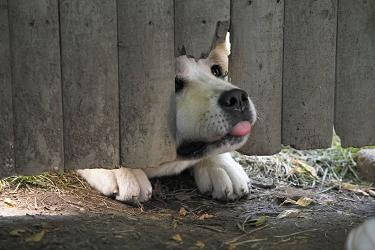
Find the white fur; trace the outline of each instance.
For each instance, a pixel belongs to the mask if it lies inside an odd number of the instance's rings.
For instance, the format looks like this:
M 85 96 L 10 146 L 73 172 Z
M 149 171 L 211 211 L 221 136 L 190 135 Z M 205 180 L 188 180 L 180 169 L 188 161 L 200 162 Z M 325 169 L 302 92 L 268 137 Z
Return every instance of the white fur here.
M 117 169 L 88 169 L 78 170 L 78 174 L 84 178 L 89 184 L 103 194 L 110 197 L 115 197 L 118 201 L 143 202 L 148 200 L 151 198 L 152 190 L 152 186 L 143 170 L 139 169 L 129 169 L 124 167 Z
M 192 166 L 196 163 L 200 161 L 198 160 L 194 160 L 190 161 L 176 161 L 165 163 L 157 167 L 153 168 L 148 168 L 144 169 L 145 172 L 149 178 L 160 177 L 165 176 L 176 175 L 180 173 L 186 169 Z
M 177 59 L 176 65 L 177 69 L 177 75 L 186 81 L 185 89 L 182 93 L 176 94 L 176 109 L 177 145 L 186 139 L 193 140 L 201 140 L 212 141 L 220 138 L 227 134 L 230 127 L 229 123 L 225 118 L 225 112 L 219 107 L 218 102 L 219 97 L 224 91 L 238 88 L 227 82 L 212 75 L 210 71 L 210 65 L 208 59 L 204 59 L 197 62 L 192 58 L 182 56 Z
M 78 174 L 83 178 L 94 188 L 103 194 L 107 196 L 111 196 L 118 193 L 118 188 L 116 176 L 114 170 L 106 169 L 82 169 L 77 171 Z
M 225 153 L 211 157 L 210 157 L 198 163 L 194 168 L 194 176 L 200 192 L 205 193 L 212 193 L 212 198 L 223 200 L 232 200 L 240 198 L 248 194 L 249 190 L 250 179 L 239 164 L 235 161 L 233 159 L 230 153 Z
M 100 169 L 91 169 L 79 170 L 78 173 L 93 187 L 106 196 L 112 196 L 121 201 L 146 201 L 151 198 L 152 188 L 148 178 L 179 174 L 184 170 L 194 165 L 194 175 L 199 190 L 203 193 L 211 193 L 213 198 L 224 200 L 232 200 L 240 198 L 249 193 L 249 178 L 239 164 L 233 160 L 229 152 L 238 149 L 246 142 L 247 136 L 235 145 L 228 142 L 222 143 L 218 146 L 214 143 L 227 135 L 232 126 L 228 116 L 218 104 L 219 97 L 225 91 L 238 88 L 221 78 L 215 77 L 211 72 L 211 65 L 218 64 L 222 66 L 223 71 L 228 71 L 228 53 L 223 46 L 219 46 L 212 51 L 207 59 L 197 60 L 183 56 L 177 57 L 176 68 L 176 75 L 186 80 L 186 86 L 181 93 L 176 93 L 176 124 L 177 128 L 176 139 L 177 145 L 185 141 L 192 141 L 196 140 L 214 142 L 207 147 L 210 153 L 201 159 L 189 160 L 178 160 L 162 164 L 156 168 L 134 169 L 122 168 L 110 170 Z M 253 103 L 249 100 L 250 105 L 253 116 L 253 124 L 255 121 L 256 115 Z
M 213 198 L 223 200 L 234 200 L 242 197 L 249 193 L 249 187 L 250 179 L 239 164 L 235 161 L 229 153 L 224 153 L 201 160 L 183 161 L 177 161 L 163 164 L 157 168 L 135 169 L 122 168 L 116 169 L 88 169 L 78 170 L 78 172 L 90 185 L 106 196 L 112 196 L 121 201 L 138 201 L 143 202 L 151 199 L 152 187 L 148 178 L 175 175 L 194 165 L 194 178 L 201 193 L 211 193 Z

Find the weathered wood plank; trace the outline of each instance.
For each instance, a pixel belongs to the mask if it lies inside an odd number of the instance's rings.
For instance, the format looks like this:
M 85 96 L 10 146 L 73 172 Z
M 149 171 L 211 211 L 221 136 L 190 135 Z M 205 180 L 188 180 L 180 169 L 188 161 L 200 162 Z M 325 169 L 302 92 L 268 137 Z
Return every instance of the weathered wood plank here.
M 58 10 L 57 0 L 8 0 L 9 8 L 10 36 L 12 56 L 12 74 L 14 111 L 15 147 L 16 168 L 17 174 L 32 174 L 51 169 L 55 170 L 63 168 L 63 155 L 61 79 Z
M 311 0 L 286 0 L 285 7 L 283 82 L 282 143 L 300 149 L 320 148 L 329 147 L 332 141 L 333 123 L 334 88 L 335 78 L 336 33 L 337 19 L 337 0 L 323 0 L 319 1 Z
M 247 91 L 255 104 L 259 117 L 248 143 L 240 150 L 248 154 L 266 155 L 273 154 L 279 151 L 281 147 L 281 113 L 282 81 L 283 39 L 283 23 L 284 1 L 267 1 L 257 0 L 253 1 L 241 0 L 232 1 L 231 10 L 231 51 L 229 72 L 232 83 Z
M 207 0 L 203 1 L 199 0 L 175 0 L 175 56 L 186 54 L 197 59 L 207 57 L 210 51 L 214 48 L 217 43 L 225 41 L 226 34 L 229 28 L 230 20 L 230 0 Z
M 121 163 L 129 167 L 142 167 L 158 165 L 159 163 L 175 159 L 175 117 L 174 84 L 175 73 L 174 44 L 173 0 L 138 1 L 126 0 L 118 2 L 118 26 L 119 50 L 120 111 L 121 151 Z
M 338 18 L 337 62 L 336 94 L 335 113 L 335 128 L 337 133 L 341 138 L 342 146 L 354 146 L 358 147 L 366 145 L 375 145 L 375 1 L 371 0 L 359 1 L 349 0 L 339 1 Z
M 13 119 L 12 96 L 11 75 L 10 58 L 8 12 L 8 7 L 7 0 L 0 0 L 0 178 L 9 176 L 15 174 L 14 147 Z
M 119 118 L 118 87 L 118 70 L 116 1 L 90 0 L 61 0 L 60 7 L 62 70 L 64 113 L 64 133 L 65 167 L 69 169 L 79 168 L 112 167 L 119 164 Z

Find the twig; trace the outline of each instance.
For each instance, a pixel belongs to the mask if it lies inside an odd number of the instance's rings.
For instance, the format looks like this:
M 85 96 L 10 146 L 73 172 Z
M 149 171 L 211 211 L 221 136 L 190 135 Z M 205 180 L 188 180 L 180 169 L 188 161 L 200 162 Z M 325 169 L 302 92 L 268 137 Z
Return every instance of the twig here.
M 297 232 L 291 234 L 285 235 L 273 236 L 277 238 L 282 238 L 289 237 L 301 234 L 308 232 L 316 231 L 319 229 L 307 229 L 309 230 L 305 230 Z
M 321 187 L 323 187 L 328 171 L 328 169 L 327 167 L 324 171 L 324 172 L 321 183 Z
M 341 181 L 341 180 L 336 173 L 332 167 L 331 169 L 329 165 L 327 165 L 328 169 L 329 167 L 331 171 L 336 179 L 336 180 Z
M 17 193 L 18 190 L 21 184 L 21 182 L 19 182 L 16 187 L 14 191 L 13 192 L 13 193 Z
M 37 210 L 38 208 L 37 201 L 36 197 L 34 197 L 34 209 Z
M 196 225 L 196 226 L 210 230 L 221 233 L 224 233 L 225 231 L 226 230 L 219 229 L 215 227 L 207 225 L 201 225 L 200 224 Z
M 339 197 L 339 199 L 345 200 L 349 201 L 356 202 L 356 200 L 349 198 L 343 197 Z
M 264 225 L 264 226 L 254 229 L 250 231 L 245 234 L 243 234 L 232 239 L 228 241 L 224 242 L 224 244 L 230 244 L 234 243 L 240 239 L 246 236 L 248 236 L 255 232 L 259 231 L 267 227 L 269 225 Z
M 232 243 L 229 245 L 236 246 L 242 245 L 248 243 L 253 243 L 267 240 L 267 238 L 263 238 L 261 239 L 251 239 L 239 242 L 233 243 Z
M 358 175 L 357 174 L 349 164 L 348 167 L 349 169 L 357 180 L 358 181 L 360 181 L 360 179 Z
M 83 181 L 79 178 L 76 176 L 75 175 L 75 179 L 78 180 L 83 187 L 83 188 L 87 189 L 87 187 Z
M 348 166 L 346 165 L 341 175 L 342 180 L 346 175 L 348 170 Z
M 323 190 L 318 192 L 317 194 L 325 193 L 326 192 L 331 190 L 332 189 L 336 188 L 336 185 L 329 187 Z

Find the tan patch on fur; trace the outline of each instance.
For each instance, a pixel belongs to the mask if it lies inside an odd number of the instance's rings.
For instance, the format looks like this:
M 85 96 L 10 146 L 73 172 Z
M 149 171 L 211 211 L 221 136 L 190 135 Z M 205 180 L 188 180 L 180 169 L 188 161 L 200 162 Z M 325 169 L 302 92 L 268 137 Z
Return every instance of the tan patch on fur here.
M 227 72 L 228 70 L 228 61 L 229 51 L 225 43 L 221 43 L 217 45 L 214 50 L 211 51 L 208 57 L 208 60 L 213 64 L 219 64 L 222 68 L 224 72 Z

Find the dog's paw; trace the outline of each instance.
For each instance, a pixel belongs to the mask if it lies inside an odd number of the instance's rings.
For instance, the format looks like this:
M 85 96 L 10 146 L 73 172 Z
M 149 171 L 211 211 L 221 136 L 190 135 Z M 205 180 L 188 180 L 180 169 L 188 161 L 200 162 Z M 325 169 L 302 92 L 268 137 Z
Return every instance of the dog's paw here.
M 194 174 L 196 182 L 201 193 L 211 193 L 213 198 L 221 200 L 234 200 L 246 196 L 249 192 L 250 180 L 240 164 L 234 161 L 229 152 L 206 159 L 200 162 L 194 167 Z
M 110 196 L 108 197 L 114 196 L 115 193 L 118 193 L 118 188 L 117 183 L 116 176 L 114 171 L 109 169 L 81 169 L 76 172 L 83 178 L 95 189 L 106 196 Z
M 138 169 L 118 168 L 120 169 L 89 169 L 77 170 L 78 174 L 84 178 L 91 186 L 103 194 L 109 197 L 113 197 L 117 200 L 125 202 L 134 202 L 132 203 L 144 202 L 150 199 L 152 194 L 152 186 L 144 172 L 142 170 Z
M 144 172 L 140 169 L 135 169 L 121 168 L 115 170 L 117 171 L 116 175 L 119 191 L 116 195 L 116 199 L 122 201 L 144 202 L 150 200 L 152 193 L 152 186 L 149 180 Z

